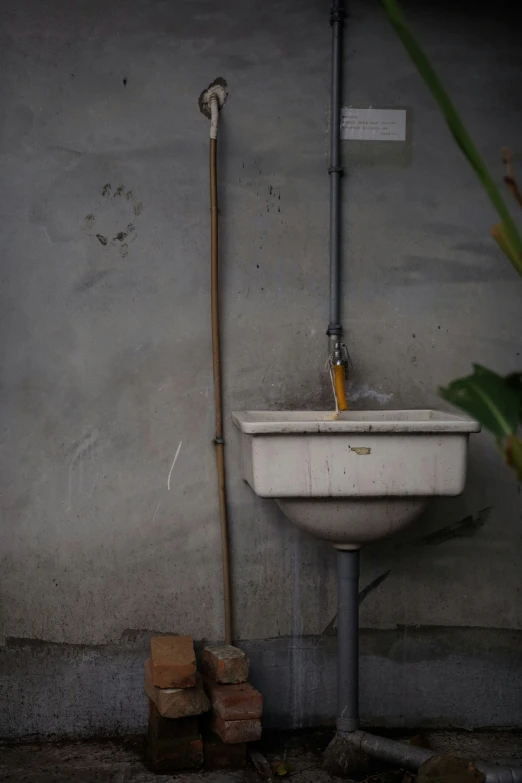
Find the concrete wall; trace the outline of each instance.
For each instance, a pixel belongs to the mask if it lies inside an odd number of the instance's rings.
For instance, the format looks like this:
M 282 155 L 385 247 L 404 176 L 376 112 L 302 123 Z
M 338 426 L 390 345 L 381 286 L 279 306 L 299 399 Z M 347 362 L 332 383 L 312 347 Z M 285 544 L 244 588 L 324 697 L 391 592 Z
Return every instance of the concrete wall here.
M 220 144 L 224 357 L 235 628 L 253 660 L 253 679 L 266 692 L 267 724 L 291 726 L 330 722 L 335 714 L 335 552 L 290 528 L 273 503 L 256 499 L 240 477 L 236 437 L 228 413 L 236 408 L 321 408 L 332 403 L 324 368 L 328 278 L 327 127 L 330 35 L 327 0 L 276 1 L 58 0 L 4 0 L 1 8 L 2 106 L 2 284 L 1 373 L 3 520 L 0 575 L 3 600 L 0 735 L 90 734 L 140 730 L 146 717 L 141 672 L 151 631 L 193 634 L 194 638 L 218 640 L 223 628 L 219 527 L 213 447 L 212 377 L 210 360 L 207 123 L 196 108 L 199 92 L 218 74 L 228 79 L 230 90 Z M 344 188 L 345 324 L 353 362 L 352 402 L 361 407 L 443 406 L 436 387 L 469 370 L 473 359 L 505 373 L 521 367 L 522 284 L 488 235 L 495 216 L 378 6 L 356 0 L 347 27 L 345 103 L 408 106 L 413 112 L 411 162 L 349 153 Z M 436 502 L 416 527 L 363 553 L 363 718 L 374 725 L 522 725 L 522 705 L 513 695 L 521 686 L 522 638 L 522 524 L 518 488 L 487 434 L 472 441 L 468 487 L 461 498 Z M 521 153 L 520 40 L 508 17 L 482 18 L 464 4 L 408 3 L 407 14 L 449 85 L 487 161 L 502 179 L 498 148 L 504 143 Z M 181 444 L 168 489 L 169 470 Z

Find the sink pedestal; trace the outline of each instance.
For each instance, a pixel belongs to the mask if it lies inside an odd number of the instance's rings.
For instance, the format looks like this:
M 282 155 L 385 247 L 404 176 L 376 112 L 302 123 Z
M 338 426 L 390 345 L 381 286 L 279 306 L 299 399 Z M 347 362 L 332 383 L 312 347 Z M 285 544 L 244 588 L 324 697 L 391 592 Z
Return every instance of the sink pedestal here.
M 359 551 L 349 551 L 338 550 L 337 556 L 338 600 L 337 631 L 337 670 L 338 674 L 337 687 L 337 717 L 336 726 L 339 733 L 353 732 L 359 728 L 359 568 L 360 556 Z

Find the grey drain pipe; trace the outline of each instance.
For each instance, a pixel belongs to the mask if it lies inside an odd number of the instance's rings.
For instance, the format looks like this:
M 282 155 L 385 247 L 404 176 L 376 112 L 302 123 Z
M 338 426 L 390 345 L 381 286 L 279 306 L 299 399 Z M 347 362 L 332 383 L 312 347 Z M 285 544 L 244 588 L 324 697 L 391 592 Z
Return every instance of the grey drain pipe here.
M 338 601 L 338 639 L 337 643 L 338 649 L 337 719 L 336 724 L 338 732 L 342 734 L 356 731 L 359 727 L 359 550 L 337 550 Z
M 430 758 L 438 754 L 432 751 L 368 733 L 358 730 L 359 720 L 358 688 L 359 680 L 359 563 L 360 554 L 358 550 L 337 550 L 338 592 L 338 674 L 337 733 L 352 746 L 371 757 L 414 771 Z M 522 783 L 522 767 L 500 766 L 479 761 L 474 764 L 486 777 L 486 783 Z
M 412 771 L 417 771 L 422 764 L 430 758 L 439 754 L 429 750 L 381 737 L 362 731 L 355 731 L 346 738 L 357 748 L 371 757 L 405 768 Z M 486 783 L 522 783 L 522 768 L 490 764 L 479 761 L 473 761 L 474 765 L 484 774 Z

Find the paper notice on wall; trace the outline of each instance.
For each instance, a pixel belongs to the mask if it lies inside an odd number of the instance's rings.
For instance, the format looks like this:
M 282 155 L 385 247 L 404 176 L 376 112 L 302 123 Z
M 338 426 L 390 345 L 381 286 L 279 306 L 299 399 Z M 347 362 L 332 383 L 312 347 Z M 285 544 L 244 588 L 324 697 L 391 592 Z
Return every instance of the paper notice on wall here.
M 406 109 L 397 109 L 361 108 L 343 107 L 341 113 L 341 139 L 346 140 L 369 141 L 397 141 L 402 142 L 406 141 Z

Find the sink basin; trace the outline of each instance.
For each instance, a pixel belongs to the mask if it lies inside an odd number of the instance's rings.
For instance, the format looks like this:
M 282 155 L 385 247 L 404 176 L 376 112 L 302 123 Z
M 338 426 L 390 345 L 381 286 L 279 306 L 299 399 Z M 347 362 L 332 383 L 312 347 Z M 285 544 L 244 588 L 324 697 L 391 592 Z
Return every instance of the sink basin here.
M 469 434 L 481 430 L 478 423 L 466 417 L 431 410 L 346 411 L 335 421 L 332 412 L 302 411 L 247 411 L 233 413 L 233 420 L 241 432 L 242 476 L 259 496 L 274 499 L 291 522 L 316 537 L 328 541 L 338 549 L 357 549 L 365 544 L 396 532 L 411 523 L 422 512 L 431 496 L 452 496 L 460 494 L 464 489 Z

